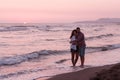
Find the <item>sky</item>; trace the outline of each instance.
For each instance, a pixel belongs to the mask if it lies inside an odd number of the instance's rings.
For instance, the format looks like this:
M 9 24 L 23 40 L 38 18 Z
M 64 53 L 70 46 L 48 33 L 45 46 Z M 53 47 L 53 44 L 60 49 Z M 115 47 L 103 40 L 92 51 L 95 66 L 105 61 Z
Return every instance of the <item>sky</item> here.
M 13 23 L 25 22 L 42 23 L 53 23 L 70 22 L 80 21 L 89 20 L 95 20 L 99 18 L 120 18 L 120 0 L 0 0 L 0 23 L 4 23 L 8 22 Z

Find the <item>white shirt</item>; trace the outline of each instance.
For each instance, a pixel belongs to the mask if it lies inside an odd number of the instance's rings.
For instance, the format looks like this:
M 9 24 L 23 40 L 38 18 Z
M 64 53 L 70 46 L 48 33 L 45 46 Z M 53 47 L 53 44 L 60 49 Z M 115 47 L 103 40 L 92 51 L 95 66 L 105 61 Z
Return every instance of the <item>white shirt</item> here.
M 77 50 L 77 46 L 74 44 L 73 46 L 72 42 L 70 48 L 76 50 Z M 75 36 L 72 36 L 71 39 L 71 41 L 75 41 L 76 40 Z

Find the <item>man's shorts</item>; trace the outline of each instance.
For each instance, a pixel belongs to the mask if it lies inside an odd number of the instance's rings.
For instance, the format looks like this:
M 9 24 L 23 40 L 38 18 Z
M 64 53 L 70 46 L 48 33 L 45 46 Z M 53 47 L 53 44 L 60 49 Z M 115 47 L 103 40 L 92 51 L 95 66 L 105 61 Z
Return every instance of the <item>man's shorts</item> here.
M 79 47 L 78 51 L 80 55 L 80 56 L 84 56 L 85 54 L 85 49 L 86 47 L 84 45 L 83 47 Z

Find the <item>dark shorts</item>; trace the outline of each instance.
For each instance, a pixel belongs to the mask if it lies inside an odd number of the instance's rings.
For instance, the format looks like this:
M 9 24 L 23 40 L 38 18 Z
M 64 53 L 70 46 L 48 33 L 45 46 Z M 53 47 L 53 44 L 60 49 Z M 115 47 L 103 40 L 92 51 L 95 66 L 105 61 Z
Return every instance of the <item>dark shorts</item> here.
M 76 50 L 72 49 L 70 50 L 72 53 L 76 53 L 78 51 Z
M 84 56 L 85 54 L 85 49 L 86 47 L 84 45 L 83 47 L 79 47 L 78 50 L 78 51 L 80 55 L 80 56 Z

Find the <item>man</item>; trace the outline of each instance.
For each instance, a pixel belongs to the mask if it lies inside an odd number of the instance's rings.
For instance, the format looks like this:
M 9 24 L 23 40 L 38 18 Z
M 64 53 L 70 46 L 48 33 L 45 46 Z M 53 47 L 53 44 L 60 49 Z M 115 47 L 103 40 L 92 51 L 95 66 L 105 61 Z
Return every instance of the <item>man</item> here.
M 84 34 L 81 32 L 79 27 L 76 28 L 78 34 L 77 39 L 78 51 L 78 52 L 80 55 L 81 64 L 80 67 L 84 67 L 85 55 L 85 50 L 86 46 Z

